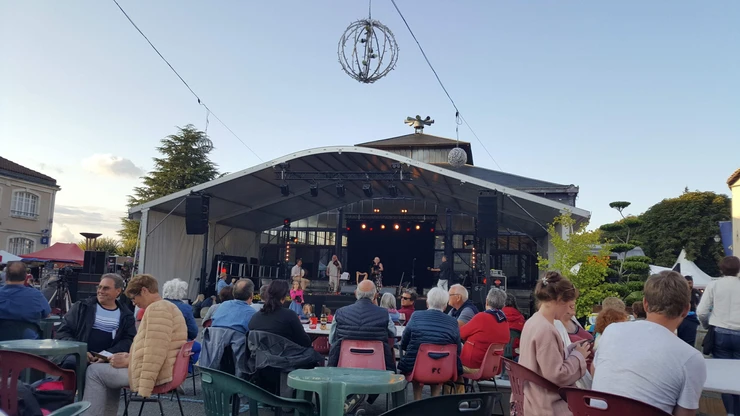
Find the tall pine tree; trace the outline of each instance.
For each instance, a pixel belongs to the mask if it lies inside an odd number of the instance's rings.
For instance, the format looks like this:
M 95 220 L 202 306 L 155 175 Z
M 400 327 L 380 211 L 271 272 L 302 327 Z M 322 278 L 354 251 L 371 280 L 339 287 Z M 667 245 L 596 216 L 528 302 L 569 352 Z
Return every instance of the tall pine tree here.
M 157 149 L 162 156 L 153 158 L 155 165 L 153 170 L 143 177 L 143 186 L 133 188 L 133 195 L 128 195 L 128 206 L 133 207 L 190 187 L 195 186 L 214 179 L 218 176 L 217 166 L 209 159 L 209 155 L 213 148 L 213 144 L 204 132 L 198 130 L 191 124 L 178 128 L 178 133 L 167 137 L 161 140 L 161 144 Z M 122 229 L 117 232 L 122 239 L 121 250 L 128 255 L 133 255 L 136 248 L 136 242 L 139 229 L 139 221 L 122 217 Z

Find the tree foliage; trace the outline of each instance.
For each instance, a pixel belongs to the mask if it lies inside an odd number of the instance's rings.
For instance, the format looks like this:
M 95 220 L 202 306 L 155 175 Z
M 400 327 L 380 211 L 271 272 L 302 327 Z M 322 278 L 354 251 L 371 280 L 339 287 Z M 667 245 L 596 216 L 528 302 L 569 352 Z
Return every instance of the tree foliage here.
M 128 196 L 128 207 L 142 204 L 178 191 L 192 187 L 214 179 L 218 176 L 217 166 L 209 159 L 209 155 L 213 148 L 213 144 L 204 132 L 198 130 L 191 124 L 184 127 L 178 127 L 178 132 L 161 140 L 160 145 L 157 150 L 162 156 L 153 158 L 154 162 L 154 169 L 143 177 L 143 185 L 134 188 L 133 194 Z M 122 246 L 131 256 L 136 248 L 136 242 L 139 230 L 139 222 L 123 217 L 122 222 L 122 229 L 117 232 L 122 239 Z
M 649 274 L 649 265 L 636 262 L 632 263 L 627 263 L 631 258 L 627 258 L 627 252 L 637 247 L 636 235 L 642 227 L 643 222 L 639 217 L 631 216 L 625 216 L 624 211 L 632 203 L 624 201 L 616 201 L 609 204 L 610 207 L 616 209 L 619 213 L 621 217 L 619 221 L 601 226 L 602 234 L 602 242 L 608 245 L 610 251 L 618 254 L 618 259 L 611 262 L 611 266 L 616 272 L 616 279 L 621 281 L 640 280 L 645 280 Z M 614 277 L 614 273 L 609 273 L 610 279 Z
M 121 242 L 116 239 L 108 237 L 102 237 L 97 239 L 95 243 L 95 247 L 96 251 L 104 251 L 110 255 L 116 255 L 121 254 L 120 252 Z M 78 247 L 79 247 L 83 250 L 88 250 L 86 242 L 84 240 L 77 243 Z
M 603 246 L 597 254 L 593 254 L 592 248 L 598 245 L 600 237 L 598 231 L 586 231 L 586 223 L 576 228 L 575 221 L 570 214 L 566 213 L 556 218 L 548 228 L 551 243 L 555 249 L 551 259 L 539 258 L 538 266 L 542 269 L 556 270 L 573 282 L 579 292 L 579 297 L 576 303 L 576 313 L 578 317 L 586 316 L 591 312 L 592 306 L 599 303 L 607 296 L 615 296 L 616 292 L 603 286 L 609 265 L 609 253 L 607 248 Z M 559 231 L 560 227 L 568 232 L 564 239 Z M 577 264 L 581 267 L 574 268 Z

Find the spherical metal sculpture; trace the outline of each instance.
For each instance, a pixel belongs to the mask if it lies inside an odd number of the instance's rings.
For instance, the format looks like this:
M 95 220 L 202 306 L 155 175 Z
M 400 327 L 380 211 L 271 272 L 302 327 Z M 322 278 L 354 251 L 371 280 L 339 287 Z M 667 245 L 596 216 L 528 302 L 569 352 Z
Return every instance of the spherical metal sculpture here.
M 353 22 L 344 32 L 338 44 L 338 57 L 343 70 L 352 78 L 363 83 L 372 83 L 383 77 L 393 70 L 398 59 L 398 45 L 390 29 L 378 21 L 367 18 Z
M 448 155 L 448 163 L 453 167 L 458 168 L 466 164 L 467 160 L 467 156 L 466 152 L 462 148 L 456 147 L 451 150 Z

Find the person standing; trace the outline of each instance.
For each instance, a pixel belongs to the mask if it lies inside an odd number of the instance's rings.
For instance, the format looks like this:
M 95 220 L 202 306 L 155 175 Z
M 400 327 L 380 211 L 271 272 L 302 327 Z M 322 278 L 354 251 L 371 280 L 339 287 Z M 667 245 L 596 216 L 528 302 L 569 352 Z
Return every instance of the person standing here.
M 702 296 L 699 291 L 693 288 L 693 280 L 692 276 L 688 275 L 684 276 L 687 282 L 690 293 L 690 309 L 687 316 L 686 316 L 677 330 L 678 337 L 693 347 L 695 347 L 697 330 L 699 325 L 699 321 L 696 313 L 696 309 Z
M 342 272 L 342 265 L 339 261 L 337 255 L 333 255 L 331 261 L 327 266 L 326 273 L 329 278 L 330 291 L 337 293 L 339 292 L 340 288 L 339 289 L 340 276 Z
M 380 261 L 380 257 L 375 257 L 371 266 L 371 275 L 374 281 L 376 287 L 379 291 L 382 287 L 382 281 L 384 269 L 383 265 Z
M 302 259 L 297 259 L 295 266 L 291 270 L 291 278 L 293 282 L 299 282 L 301 285 L 301 289 L 305 291 L 308 286 L 310 281 L 304 277 L 305 275 L 305 271 L 302 267 L 303 264 Z
M 452 268 L 450 264 L 447 259 L 447 257 L 443 255 L 442 258 L 442 262 L 438 268 L 428 268 L 428 270 L 439 273 L 439 276 L 437 286 L 441 288 L 446 291 L 448 290 L 448 287 L 452 273 Z

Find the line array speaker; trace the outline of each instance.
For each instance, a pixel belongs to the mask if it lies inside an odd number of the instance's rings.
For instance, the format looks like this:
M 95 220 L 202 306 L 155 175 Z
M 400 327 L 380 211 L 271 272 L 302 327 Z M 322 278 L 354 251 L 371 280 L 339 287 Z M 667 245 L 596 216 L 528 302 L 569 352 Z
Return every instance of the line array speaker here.
M 498 238 L 498 198 L 496 194 L 492 195 L 480 195 L 478 198 L 478 236 L 481 238 Z
M 209 210 L 209 205 L 210 197 L 203 195 L 190 195 L 186 197 L 186 234 L 191 235 L 200 235 L 205 234 L 208 228 Z
M 107 256 L 106 252 L 102 251 L 85 251 L 84 254 L 83 273 L 102 274 L 106 272 L 107 262 Z

